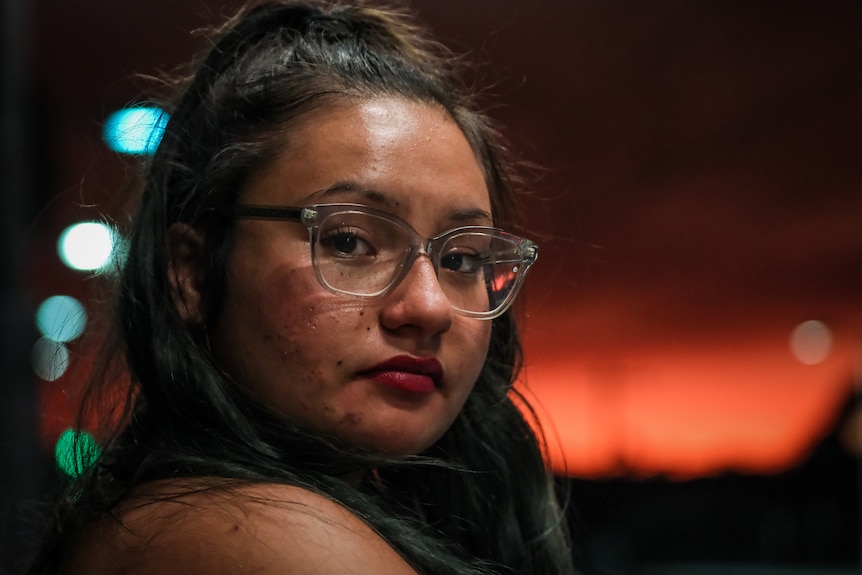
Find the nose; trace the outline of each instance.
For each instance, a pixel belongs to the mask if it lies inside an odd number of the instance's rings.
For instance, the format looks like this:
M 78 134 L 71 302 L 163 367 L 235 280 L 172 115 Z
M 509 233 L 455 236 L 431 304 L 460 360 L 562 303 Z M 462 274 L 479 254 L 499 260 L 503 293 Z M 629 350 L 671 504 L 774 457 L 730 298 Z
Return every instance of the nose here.
M 381 322 L 384 328 L 391 331 L 416 331 L 426 337 L 443 333 L 449 330 L 453 321 L 454 313 L 449 300 L 439 282 L 433 264 L 427 254 L 420 254 L 414 262 L 401 282 L 392 292 L 385 297 L 381 314 Z

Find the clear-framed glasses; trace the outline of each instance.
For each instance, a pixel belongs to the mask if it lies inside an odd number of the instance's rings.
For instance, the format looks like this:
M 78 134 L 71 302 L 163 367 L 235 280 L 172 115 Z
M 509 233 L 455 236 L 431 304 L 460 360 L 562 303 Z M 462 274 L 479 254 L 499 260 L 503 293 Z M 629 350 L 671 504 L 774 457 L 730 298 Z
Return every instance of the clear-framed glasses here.
M 379 298 L 392 291 L 402 280 L 420 255 L 425 254 L 430 258 L 442 290 L 456 313 L 480 319 L 493 319 L 504 313 L 515 299 L 527 272 L 538 256 L 538 245 L 532 241 L 493 227 L 477 226 L 459 227 L 429 239 L 422 236 L 401 218 L 380 210 L 357 204 L 326 204 L 297 207 L 250 205 L 240 204 L 227 211 L 232 217 L 295 221 L 303 223 L 308 229 L 314 271 L 321 286 L 334 293 L 360 298 Z

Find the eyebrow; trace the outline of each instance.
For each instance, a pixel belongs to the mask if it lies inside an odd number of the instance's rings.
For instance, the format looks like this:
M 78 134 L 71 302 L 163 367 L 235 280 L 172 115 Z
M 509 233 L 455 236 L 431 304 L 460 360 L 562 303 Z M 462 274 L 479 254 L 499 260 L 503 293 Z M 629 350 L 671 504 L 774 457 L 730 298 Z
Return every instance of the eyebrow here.
M 337 193 L 350 192 L 360 195 L 365 200 L 377 207 L 382 207 L 397 213 L 401 204 L 385 193 L 371 188 L 366 188 L 350 181 L 342 181 L 308 195 L 304 200 L 308 202 L 329 196 Z M 460 222 L 483 220 L 493 224 L 493 219 L 489 211 L 476 207 L 453 210 L 447 217 L 449 221 Z

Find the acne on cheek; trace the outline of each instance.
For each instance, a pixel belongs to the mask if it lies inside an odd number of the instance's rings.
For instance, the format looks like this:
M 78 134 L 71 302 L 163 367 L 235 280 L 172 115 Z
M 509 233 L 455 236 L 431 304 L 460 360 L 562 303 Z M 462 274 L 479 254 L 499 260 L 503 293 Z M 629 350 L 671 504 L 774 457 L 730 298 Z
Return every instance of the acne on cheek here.
M 296 334 L 290 332 L 286 329 L 284 333 L 277 337 L 281 344 L 281 355 L 283 360 L 286 364 L 291 365 L 297 357 L 302 357 L 306 352 L 304 344 L 301 337 L 298 338 Z
M 317 322 L 314 313 L 314 306 L 308 306 L 308 318 L 305 322 L 308 327 L 312 330 L 315 330 L 317 326 Z
M 364 316 L 365 312 L 364 308 L 360 308 L 358 312 L 358 314 L 360 318 Z M 371 326 L 369 325 L 370 326 L 366 326 L 366 331 L 371 331 Z M 361 325 L 362 321 L 361 319 L 358 323 Z
M 359 315 L 360 317 L 364 316 L 365 311 L 363 310 L 365 309 L 360 309 L 359 311 Z M 367 326 L 366 327 L 366 331 L 370 332 L 373 326 L 369 325 Z

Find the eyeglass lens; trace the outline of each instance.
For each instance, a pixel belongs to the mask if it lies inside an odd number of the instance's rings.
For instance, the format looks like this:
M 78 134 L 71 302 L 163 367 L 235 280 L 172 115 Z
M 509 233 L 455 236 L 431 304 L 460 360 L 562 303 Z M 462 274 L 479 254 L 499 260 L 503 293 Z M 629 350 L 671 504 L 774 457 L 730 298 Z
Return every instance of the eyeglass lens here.
M 321 279 L 332 289 L 354 295 L 372 296 L 385 292 L 398 279 L 417 246 L 413 246 L 412 232 L 396 222 L 374 214 L 355 211 L 331 213 L 319 222 L 314 249 L 315 266 Z M 483 313 L 494 310 L 504 304 L 517 284 L 523 260 L 519 243 L 489 231 L 464 229 L 444 236 L 432 243 L 433 259 L 439 283 L 454 308 L 468 312 Z

